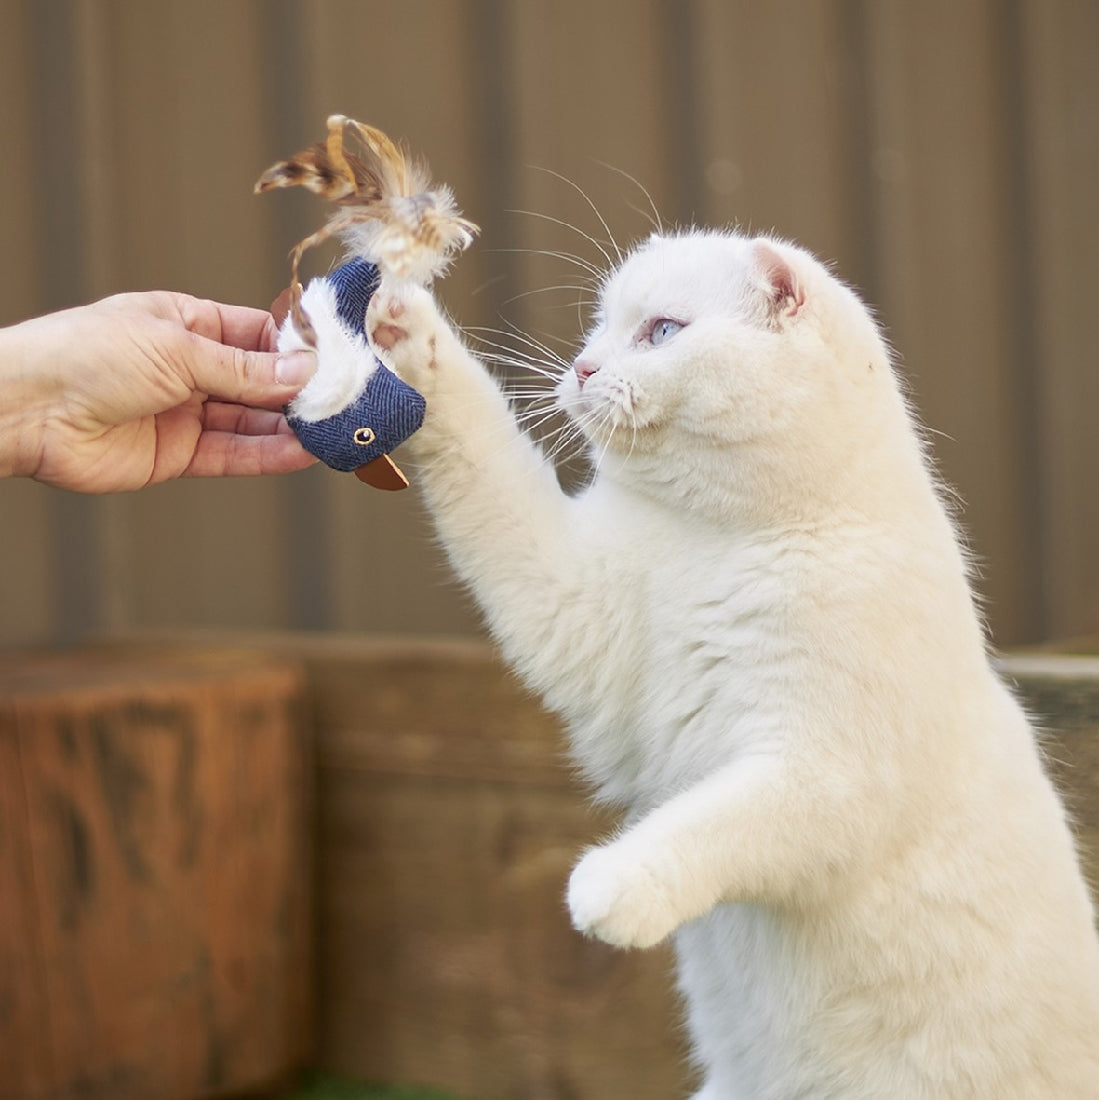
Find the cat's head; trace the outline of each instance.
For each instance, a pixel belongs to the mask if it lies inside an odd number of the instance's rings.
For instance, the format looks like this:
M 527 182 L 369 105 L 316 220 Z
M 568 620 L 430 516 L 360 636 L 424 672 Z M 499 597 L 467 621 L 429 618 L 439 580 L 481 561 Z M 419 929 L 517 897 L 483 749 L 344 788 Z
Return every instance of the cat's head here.
M 881 433 L 903 431 L 904 410 L 884 343 L 870 315 L 854 294 L 802 248 L 768 238 L 748 238 L 732 232 L 691 231 L 677 236 L 652 236 L 605 279 L 593 327 L 577 360 L 559 383 L 559 403 L 591 440 L 595 454 L 615 476 L 660 481 L 674 493 L 701 493 L 700 478 L 736 493 L 780 493 L 814 478 L 837 478 L 853 452 Z

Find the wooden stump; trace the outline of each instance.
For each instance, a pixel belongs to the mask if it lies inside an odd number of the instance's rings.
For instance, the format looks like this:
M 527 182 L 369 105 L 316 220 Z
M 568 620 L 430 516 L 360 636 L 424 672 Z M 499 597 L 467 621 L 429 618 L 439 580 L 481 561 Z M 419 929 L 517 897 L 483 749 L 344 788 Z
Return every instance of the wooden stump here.
M 0 658 L 0 1097 L 13 1100 L 96 1100 L 180 1100 L 264 1085 L 300 1064 L 310 1038 L 309 765 L 303 722 L 304 677 L 292 662 L 237 653 L 139 656 L 131 652 Z
M 366 1079 L 422 1083 L 477 1100 L 664 1100 L 689 1094 L 691 1078 L 673 984 L 671 951 L 624 952 L 579 936 L 571 927 L 563 899 L 570 869 L 579 852 L 612 829 L 613 818 L 592 812 L 564 757 L 564 739 L 557 723 L 509 676 L 486 645 L 360 641 L 300 650 L 314 690 L 318 777 L 319 1062 L 324 1068 Z
M 481 644 L 268 635 L 232 640 L 302 661 L 309 681 L 317 768 L 318 1067 L 368 1079 L 425 1083 L 478 1100 L 661 1100 L 690 1094 L 691 1080 L 667 949 L 623 953 L 572 932 L 563 901 L 570 866 L 580 851 L 612 828 L 611 821 L 589 809 L 564 760 L 564 738 L 556 723 L 508 676 L 490 650 Z M 1095 883 L 1099 883 L 1099 659 L 1040 655 L 1007 657 L 1001 664 L 1040 720 L 1055 777 L 1066 794 Z M 0 840 L 0 945 L 10 919 L 3 902 L 11 869 Z M 157 640 L 184 653 L 210 645 L 210 636 L 176 637 Z M 0 979 L 0 1066 L 5 1058 L 3 988 Z M 0 951 L 0 971 L 13 961 Z

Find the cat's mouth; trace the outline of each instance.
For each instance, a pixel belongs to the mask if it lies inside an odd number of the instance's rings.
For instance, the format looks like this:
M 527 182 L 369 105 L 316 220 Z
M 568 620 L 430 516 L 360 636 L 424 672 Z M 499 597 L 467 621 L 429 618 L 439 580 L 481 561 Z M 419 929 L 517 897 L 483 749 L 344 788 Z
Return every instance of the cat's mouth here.
M 618 433 L 625 432 L 632 437 L 652 423 L 651 406 L 643 389 L 636 382 L 600 371 L 590 373 L 582 380 L 578 372 L 575 388 L 570 387 L 559 394 L 559 402 L 563 410 L 590 440 L 605 445 Z

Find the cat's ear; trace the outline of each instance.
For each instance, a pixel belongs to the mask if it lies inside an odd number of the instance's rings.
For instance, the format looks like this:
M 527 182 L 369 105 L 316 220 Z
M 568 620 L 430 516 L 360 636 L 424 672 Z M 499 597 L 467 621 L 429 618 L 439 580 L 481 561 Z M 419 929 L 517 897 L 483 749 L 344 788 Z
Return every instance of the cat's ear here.
M 805 302 L 804 285 L 791 259 L 770 240 L 762 237 L 751 241 L 752 260 L 759 287 L 765 296 L 772 320 L 795 318 Z

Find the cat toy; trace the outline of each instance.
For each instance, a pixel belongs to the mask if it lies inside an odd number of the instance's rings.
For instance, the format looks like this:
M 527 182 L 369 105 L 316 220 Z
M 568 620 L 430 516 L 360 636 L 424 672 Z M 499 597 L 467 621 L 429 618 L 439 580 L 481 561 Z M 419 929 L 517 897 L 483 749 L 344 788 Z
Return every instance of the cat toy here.
M 427 284 L 446 270 L 453 258 L 471 244 L 479 227 L 460 215 L 449 187 L 433 184 L 425 162 L 416 160 L 380 130 L 339 114 L 328 117 L 326 139 L 267 169 L 255 184 L 254 193 L 300 185 L 335 205 L 324 226 L 298 243 L 291 252 L 291 276 L 286 317 L 280 330 L 279 351 L 313 349 L 318 355 L 318 371 L 286 410 L 288 422 L 305 448 L 333 469 L 355 472 L 359 479 L 378 488 L 404 489 L 409 483 L 388 453 L 421 427 L 426 407 L 423 397 L 394 374 L 372 354 L 365 332 L 365 312 L 381 281 Z M 350 258 L 341 268 L 303 288 L 298 275 L 302 253 L 333 237 L 340 237 Z

